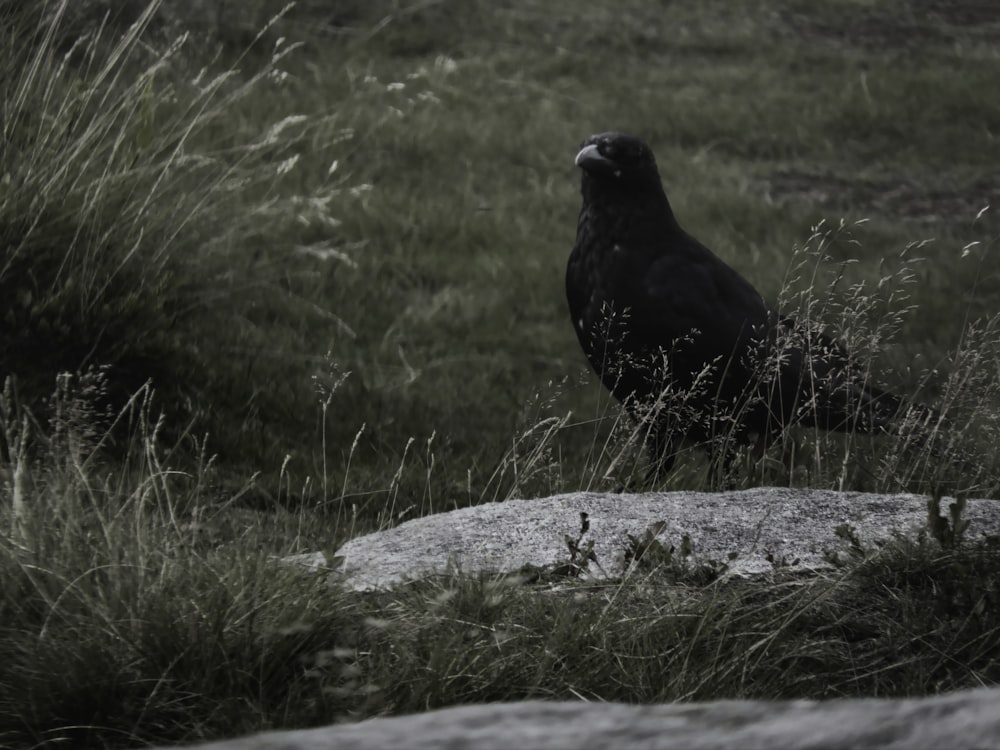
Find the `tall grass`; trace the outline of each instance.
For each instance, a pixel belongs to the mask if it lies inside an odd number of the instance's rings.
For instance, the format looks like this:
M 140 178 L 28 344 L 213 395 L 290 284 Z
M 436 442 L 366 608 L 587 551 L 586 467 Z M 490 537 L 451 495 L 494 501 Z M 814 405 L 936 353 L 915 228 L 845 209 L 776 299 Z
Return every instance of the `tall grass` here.
M 103 396 L 99 375 L 83 379 L 61 378 L 49 425 L 34 425 L 13 400 L 9 387 L 0 400 L 0 435 L 7 457 L 0 471 L 17 502 L 0 513 L 5 531 L 0 542 L 0 651 L 4 664 L 0 687 L 0 741 L 6 746 L 125 746 L 256 727 L 262 715 L 293 699 L 285 690 L 294 679 L 295 663 L 283 629 L 295 627 L 325 594 L 318 581 L 273 561 L 274 555 L 295 550 L 295 533 L 302 518 L 264 519 L 232 512 L 236 496 L 221 504 L 208 459 L 190 473 L 174 469 L 162 447 L 150 388 L 139 391 L 103 431 L 94 429 L 102 420 L 92 412 L 93 399 Z M 107 470 L 98 454 L 111 435 L 129 435 L 129 461 Z
M 769 582 L 707 577 L 677 562 L 647 554 L 620 581 L 588 583 L 546 572 L 533 579 L 487 574 L 444 576 L 379 594 L 342 591 L 326 577 L 276 559 L 298 549 L 296 539 L 318 533 L 314 513 L 240 513 L 236 496 L 221 503 L 209 461 L 194 472 L 176 471 L 161 447 L 151 393 L 143 389 L 114 418 L 132 438 L 131 464 L 105 469 L 96 455 L 111 432 L 96 430 L 90 404 L 103 387 L 98 374 L 88 379 L 61 379 L 50 425 L 30 427 L 34 450 L 10 450 L 24 444 L 24 414 L 7 391 L 0 401 L 0 435 L 7 450 L 0 471 L 20 499 L 16 512 L 4 504 L 0 542 L 0 743 L 18 747 L 125 747 L 223 737 L 265 729 L 295 727 L 480 701 L 532 698 L 645 702 L 726 698 L 819 698 L 858 695 L 897 696 L 995 681 L 1000 638 L 995 543 L 941 547 L 928 532 L 915 541 L 898 540 L 877 552 L 858 549 L 858 560 L 808 579 L 781 571 Z
M 248 128 L 245 113 L 264 92 L 281 90 L 283 61 L 297 46 L 278 42 L 258 66 L 257 55 L 220 69 L 218 65 L 193 66 L 188 34 L 160 43 L 147 32 L 161 5 L 154 1 L 124 30 L 97 22 L 80 30 L 62 28 L 70 3 L 4 4 L 5 36 L 12 42 L 3 59 L 3 165 L 0 183 L 0 298 L 4 299 L 5 324 L 0 339 L 0 372 L 15 373 L 25 398 L 36 400 L 49 391 L 54 373 L 109 366 L 110 390 L 118 405 L 151 377 L 182 420 L 232 388 L 239 365 L 238 332 L 246 327 L 249 303 L 257 294 L 285 298 L 274 270 L 251 277 L 233 275 L 253 264 L 254 249 L 296 226 L 331 224 L 329 187 L 301 195 L 283 185 L 312 129 L 330 120 L 287 111 L 261 116 Z M 209 363 L 209 353 L 224 354 L 237 364 L 228 368 L 225 358 Z M 237 66 L 257 65 L 249 75 Z

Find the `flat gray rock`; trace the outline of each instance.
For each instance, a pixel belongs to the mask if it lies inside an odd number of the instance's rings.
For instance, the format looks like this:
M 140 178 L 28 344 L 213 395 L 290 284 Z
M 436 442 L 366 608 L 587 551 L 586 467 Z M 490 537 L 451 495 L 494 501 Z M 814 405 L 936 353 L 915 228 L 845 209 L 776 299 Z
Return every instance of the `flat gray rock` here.
M 778 488 L 760 488 L 737 492 L 708 493 L 680 492 L 635 495 L 580 493 L 480 505 L 408 521 L 397 527 L 350 540 L 335 555 L 343 560 L 337 576 L 354 589 L 388 588 L 402 581 L 457 570 L 468 573 L 483 570 L 501 573 L 516 571 L 526 564 L 544 567 L 567 561 L 571 557 L 564 537 L 578 537 L 581 511 L 589 515 L 590 528 L 582 543 L 592 540 L 598 566 L 589 566 L 596 577 L 621 575 L 630 534 L 639 538 L 650 525 L 663 521 L 666 525 L 658 540 L 679 550 L 685 534 L 691 539 L 695 560 L 724 562 L 733 575 L 757 575 L 772 572 L 776 565 L 797 566 L 805 570 L 829 567 L 831 556 L 850 555 L 850 543 L 836 533 L 837 526 L 849 524 L 865 548 L 873 548 L 898 533 L 911 533 L 927 523 L 927 497 L 912 495 L 886 495 Z M 970 500 L 963 516 L 972 522 L 966 537 L 1000 534 L 1000 500 Z M 951 501 L 941 501 L 943 514 Z
M 198 746 L 199 750 L 473 750 L 606 750 L 616 747 L 631 750 L 905 750 L 987 750 L 1000 747 L 1000 689 L 983 689 L 923 699 L 766 702 L 742 701 L 641 706 L 540 701 L 464 706 L 404 717 L 374 719 L 350 725 L 337 725 L 310 730 L 275 732 Z

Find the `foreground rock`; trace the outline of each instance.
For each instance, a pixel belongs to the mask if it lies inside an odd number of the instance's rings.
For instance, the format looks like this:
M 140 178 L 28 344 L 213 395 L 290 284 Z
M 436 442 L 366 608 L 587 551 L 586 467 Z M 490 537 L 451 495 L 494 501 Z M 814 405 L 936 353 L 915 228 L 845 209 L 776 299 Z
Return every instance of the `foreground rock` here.
M 825 491 L 761 488 L 739 492 L 719 493 L 680 492 L 636 495 L 577 493 L 531 500 L 515 500 L 467 508 L 405 522 L 398 527 L 351 540 L 336 553 L 342 561 L 338 574 L 348 586 L 358 589 L 388 587 L 407 579 L 457 570 L 472 572 L 484 570 L 502 573 L 516 571 L 526 564 L 547 568 L 570 558 L 566 535 L 575 540 L 580 536 L 580 513 L 587 513 L 590 527 L 580 546 L 592 541 L 597 564 L 589 565 L 589 573 L 598 577 L 621 575 L 630 535 L 639 539 L 652 524 L 665 523 L 657 538 L 662 545 L 682 550 L 688 537 L 694 560 L 723 562 L 731 573 L 749 575 L 772 572 L 776 566 L 796 566 L 806 570 L 830 566 L 830 560 L 852 555 L 856 549 L 845 530 L 849 526 L 862 547 L 871 549 L 898 533 L 912 533 L 928 523 L 927 497 L 912 495 L 879 495 Z M 971 522 L 966 538 L 1000 534 L 1000 500 L 970 500 L 963 516 Z M 950 501 L 944 500 L 941 510 L 946 515 Z
M 641 706 L 606 704 L 530 702 L 466 706 L 405 717 L 379 719 L 309 730 L 269 733 L 197 747 L 201 750 L 386 750 L 512 750 L 606 750 L 613 747 L 634 750 L 821 750 L 875 749 L 886 750 L 983 750 L 1000 747 L 1000 689 L 985 689 L 923 699 L 776 702 L 729 701 L 708 703 Z

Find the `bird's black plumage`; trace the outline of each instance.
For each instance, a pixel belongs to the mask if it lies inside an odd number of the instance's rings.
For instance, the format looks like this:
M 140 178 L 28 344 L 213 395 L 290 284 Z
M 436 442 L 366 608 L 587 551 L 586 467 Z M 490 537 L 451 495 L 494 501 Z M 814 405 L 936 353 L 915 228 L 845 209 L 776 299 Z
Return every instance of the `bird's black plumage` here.
M 694 440 L 722 459 L 755 436 L 767 441 L 793 423 L 812 425 L 829 430 L 888 431 L 906 405 L 901 399 L 870 385 L 852 366 L 849 355 L 839 343 L 817 330 L 805 330 L 767 305 L 755 288 L 678 224 L 664 190 L 652 151 L 639 139 L 619 133 L 604 133 L 585 139 L 575 160 L 582 171 L 583 204 L 579 217 L 576 242 L 568 262 L 566 288 L 572 322 L 585 354 L 604 384 L 647 429 L 655 473 L 671 469 L 678 439 Z

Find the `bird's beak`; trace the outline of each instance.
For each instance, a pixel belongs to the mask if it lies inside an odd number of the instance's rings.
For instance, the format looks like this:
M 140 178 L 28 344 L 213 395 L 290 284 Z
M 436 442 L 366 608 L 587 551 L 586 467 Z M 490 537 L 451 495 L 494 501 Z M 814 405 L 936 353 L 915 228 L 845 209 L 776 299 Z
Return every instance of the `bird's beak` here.
M 583 168 L 600 164 L 606 164 L 610 161 L 600 154 L 597 144 L 592 143 L 585 146 L 580 150 L 576 157 L 575 162 L 576 166 Z
M 588 144 L 581 149 L 577 155 L 575 160 L 575 164 L 582 169 L 602 174 L 612 172 L 617 176 L 621 174 L 614 162 L 600 153 L 597 144 Z
M 576 166 L 583 167 L 586 162 L 590 161 L 592 162 L 596 159 L 601 159 L 598 149 L 596 144 L 589 144 L 580 150 L 575 159 Z

